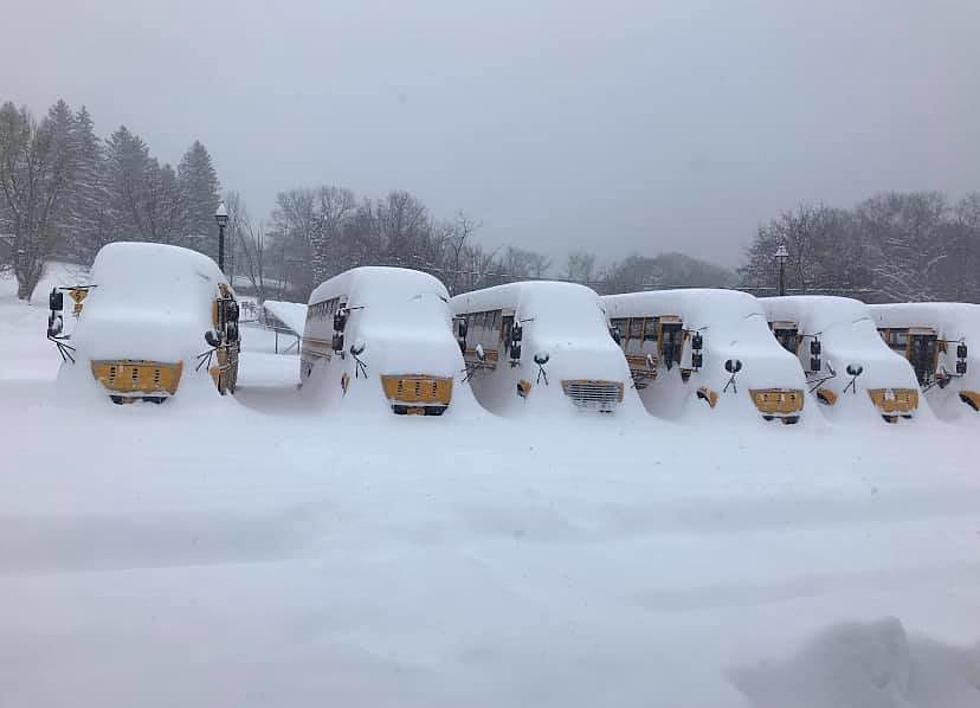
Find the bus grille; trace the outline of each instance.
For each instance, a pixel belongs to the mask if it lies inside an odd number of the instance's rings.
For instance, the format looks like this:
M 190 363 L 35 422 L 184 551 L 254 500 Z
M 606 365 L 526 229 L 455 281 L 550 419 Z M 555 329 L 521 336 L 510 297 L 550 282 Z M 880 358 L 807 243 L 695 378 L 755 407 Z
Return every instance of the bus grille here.
M 562 387 L 564 394 L 569 397 L 575 406 L 584 409 L 591 409 L 606 412 L 611 411 L 622 402 L 624 394 L 624 386 L 622 382 L 595 380 L 562 380 Z

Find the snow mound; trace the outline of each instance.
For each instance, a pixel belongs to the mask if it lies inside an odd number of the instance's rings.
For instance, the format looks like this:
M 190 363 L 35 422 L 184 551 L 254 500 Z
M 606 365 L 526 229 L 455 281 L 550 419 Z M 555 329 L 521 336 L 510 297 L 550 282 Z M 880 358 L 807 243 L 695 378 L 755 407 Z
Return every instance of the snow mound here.
M 838 624 L 826 629 L 788 659 L 767 662 L 733 671 L 731 680 L 755 708 L 965 708 L 980 705 L 980 645 L 971 649 L 952 647 L 924 637 L 909 636 L 899 619 L 887 618 L 875 622 Z

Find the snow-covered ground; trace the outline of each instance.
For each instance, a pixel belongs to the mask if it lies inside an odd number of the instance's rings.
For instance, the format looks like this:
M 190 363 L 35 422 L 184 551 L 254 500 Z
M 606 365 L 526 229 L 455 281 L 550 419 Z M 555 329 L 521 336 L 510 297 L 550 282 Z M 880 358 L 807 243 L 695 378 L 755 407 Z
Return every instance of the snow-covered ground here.
M 244 327 L 239 396 L 197 405 L 113 406 L 107 401 L 66 400 L 54 382 L 60 358 L 44 337 L 46 297 L 29 307 L 15 301 L 8 281 L 0 281 L 0 698 L 2 706 L 653 706 L 962 707 L 980 705 L 980 420 L 920 421 L 908 426 L 860 425 L 781 426 L 674 423 L 653 418 L 501 419 L 487 415 L 437 418 L 360 417 L 316 411 L 296 393 L 298 357 L 271 354 L 267 334 Z

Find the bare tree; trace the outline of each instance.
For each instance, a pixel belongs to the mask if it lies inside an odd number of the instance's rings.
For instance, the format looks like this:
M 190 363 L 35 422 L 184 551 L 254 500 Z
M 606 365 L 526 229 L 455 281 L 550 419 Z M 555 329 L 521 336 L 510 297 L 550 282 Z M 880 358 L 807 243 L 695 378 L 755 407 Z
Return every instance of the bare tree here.
M 471 237 L 482 225 L 460 210 L 453 222 L 443 225 L 443 231 L 441 241 L 444 248 L 444 255 L 442 259 L 442 266 L 443 280 L 450 294 L 456 294 L 463 279 L 464 256 Z
M 567 280 L 584 284 L 589 284 L 595 281 L 596 267 L 596 255 L 582 251 L 572 251 L 567 257 L 564 276 Z
M 868 257 L 872 265 L 875 287 L 885 299 L 903 301 L 935 300 L 939 293 L 939 275 L 944 264 L 951 256 L 947 242 L 947 220 L 949 208 L 944 196 L 938 193 L 927 192 L 905 194 L 891 193 L 879 195 L 859 205 L 856 211 L 861 228 L 868 241 Z
M 237 193 L 226 194 L 225 202 L 229 212 L 228 234 L 234 249 L 238 256 L 236 260 L 242 274 L 248 281 L 260 305 L 268 299 L 281 299 L 284 291 L 284 280 L 273 275 L 282 272 L 285 251 L 282 239 L 276 239 L 274 233 L 267 232 L 261 222 L 257 223 L 251 219 L 245 206 Z
M 46 262 L 58 243 L 62 203 L 61 198 L 69 189 L 75 177 L 77 157 L 71 142 L 71 114 L 64 102 L 59 102 L 39 125 L 25 107 L 18 109 L 9 102 L 0 107 L 0 196 L 2 203 L 0 233 L 10 233 L 9 264 L 18 282 L 17 297 L 28 302 L 41 277 Z

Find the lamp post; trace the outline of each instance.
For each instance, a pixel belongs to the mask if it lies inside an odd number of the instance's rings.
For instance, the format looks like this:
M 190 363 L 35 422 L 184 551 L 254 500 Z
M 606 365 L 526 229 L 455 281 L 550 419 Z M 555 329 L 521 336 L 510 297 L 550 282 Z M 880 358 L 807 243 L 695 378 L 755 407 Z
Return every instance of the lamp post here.
M 778 263 L 779 270 L 778 291 L 779 296 L 785 296 L 785 281 L 784 277 L 785 263 L 789 256 L 788 250 L 786 249 L 785 244 L 781 243 L 778 248 L 774 256 Z
M 228 212 L 224 202 L 221 202 L 216 209 L 214 216 L 219 228 L 218 261 L 219 270 L 224 274 L 224 231 L 229 219 Z

